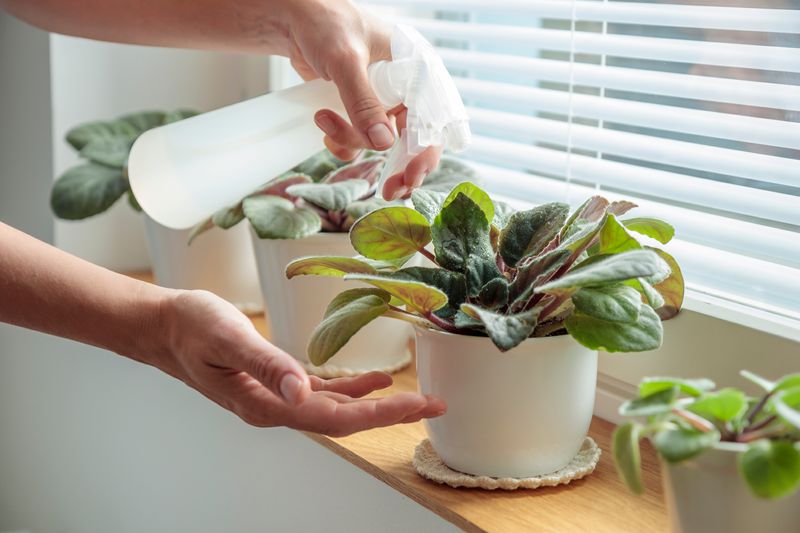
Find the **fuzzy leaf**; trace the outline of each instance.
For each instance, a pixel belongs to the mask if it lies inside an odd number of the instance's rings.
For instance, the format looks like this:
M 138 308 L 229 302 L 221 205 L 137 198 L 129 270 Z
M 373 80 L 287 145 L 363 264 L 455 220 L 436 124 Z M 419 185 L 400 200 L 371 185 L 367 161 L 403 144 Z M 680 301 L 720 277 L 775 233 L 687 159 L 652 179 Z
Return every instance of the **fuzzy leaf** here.
M 495 214 L 494 205 L 491 199 L 487 193 L 469 181 L 457 184 L 447 196 L 442 205 L 442 210 L 454 201 L 459 194 L 462 194 L 474 202 L 481 209 L 486 219 L 490 224 L 494 219 Z
M 489 259 L 473 255 L 468 257 L 466 264 L 466 274 L 467 294 L 470 298 L 477 297 L 484 286 L 493 280 L 503 276 L 493 259 Z
M 500 236 L 500 253 L 507 266 L 516 266 L 517 262 L 524 257 L 539 254 L 559 232 L 568 216 L 569 208 L 567 204 L 554 202 L 541 205 L 531 210 L 514 213 L 509 219 Z
M 658 219 L 646 217 L 641 217 L 637 218 L 633 218 L 621 221 L 628 230 L 636 232 L 654 239 L 663 244 L 667 244 L 674 236 L 675 232 L 674 227 L 667 223 Z
M 613 435 L 612 446 L 612 451 L 617 471 L 620 477 L 626 484 L 631 491 L 636 494 L 641 494 L 645 491 L 641 476 L 641 461 L 639 443 L 641 426 L 637 424 L 629 422 L 616 428 Z
M 494 200 L 494 219 L 492 220 L 492 224 L 501 230 L 506 226 L 510 218 L 517 210 L 510 205 L 502 201 Z
M 703 432 L 698 430 L 679 427 L 675 429 L 669 429 L 657 432 L 653 438 L 653 444 L 665 460 L 670 463 L 676 463 L 693 457 L 701 453 L 720 441 L 720 434 L 716 431 Z
M 784 440 L 770 440 L 762 439 L 751 444 L 746 452 L 740 455 L 738 459 L 739 468 L 752 492 L 759 497 L 769 499 L 777 499 L 791 494 L 800 487 L 800 452 L 792 442 Z
M 309 275 L 335 277 L 343 277 L 347 274 L 355 273 L 370 274 L 377 274 L 377 270 L 371 265 L 361 260 L 355 258 L 332 256 L 315 256 L 299 258 L 292 261 L 286 267 L 285 272 L 287 279 L 291 279 L 296 276 L 301 275 Z
M 389 295 L 382 290 L 367 288 L 358 288 L 345 291 L 334 298 L 327 308 L 323 320 L 315 329 L 309 341 L 308 350 L 309 360 L 316 365 L 322 365 L 337 353 L 349 340 L 352 336 L 367 324 L 384 313 L 388 310 Z
M 684 279 L 680 268 L 676 260 L 669 254 L 662 250 L 647 247 L 645 248 L 656 252 L 668 266 L 670 270 L 669 276 L 665 279 L 655 284 L 654 289 L 664 298 L 664 304 L 657 307 L 657 312 L 662 320 L 667 320 L 677 315 L 682 307 L 685 289 Z
M 716 392 L 708 392 L 693 402 L 687 409 L 707 419 L 711 420 L 716 419 L 722 422 L 727 422 L 739 419 L 747 411 L 748 405 L 747 398 L 744 393 L 736 389 L 726 388 Z
M 129 114 L 119 117 L 118 121 L 125 122 L 134 127 L 137 131 L 140 134 L 146 131 L 162 125 L 166 116 L 166 113 L 162 111 L 143 111 Z
M 302 198 L 306 201 L 328 211 L 340 211 L 345 209 L 350 203 L 359 199 L 368 192 L 370 185 L 366 180 L 356 179 L 352 179 L 335 183 L 316 183 L 293 185 L 285 189 L 288 194 Z
M 260 238 L 273 239 L 299 239 L 319 232 L 321 228 L 321 219 L 315 212 L 307 208 L 298 208 L 291 201 L 275 196 L 257 196 L 246 198 L 243 203 L 244 212 L 256 233 Z
M 473 201 L 460 192 L 437 216 L 431 228 L 431 234 L 437 261 L 441 267 L 453 271 L 466 273 L 467 259 L 473 257 L 486 262 L 495 260 L 489 236 L 489 223 L 480 207 Z
M 347 164 L 329 173 L 324 179 L 324 183 L 335 183 L 355 179 L 359 179 L 367 181 L 371 186 L 375 184 L 380 174 L 386 159 L 381 156 L 376 156 Z
M 475 319 L 480 320 L 483 324 L 488 335 L 496 346 L 503 352 L 510 350 L 518 345 L 530 336 L 538 322 L 539 308 L 535 308 L 522 313 L 509 315 L 501 314 L 470 304 L 462 304 L 461 311 Z
M 244 220 L 245 216 L 242 202 L 240 202 L 231 207 L 220 209 L 212 215 L 212 221 L 214 225 L 223 229 L 228 229 L 235 226 Z
M 641 249 L 641 245 L 626 229 L 617 219 L 614 215 L 609 214 L 599 234 L 599 253 L 606 254 L 616 254 L 630 250 Z
M 393 260 L 407 258 L 425 247 L 431 240 L 431 229 L 426 219 L 418 212 L 410 208 L 397 206 L 378 209 L 357 220 L 351 229 L 350 236 L 351 243 L 358 252 L 368 258 L 379 260 Z
M 385 207 L 400 206 L 404 205 L 402 201 L 387 201 L 377 197 L 373 197 L 365 200 L 359 200 L 351 203 L 347 206 L 346 211 L 349 216 L 356 220 L 372 212 Z
M 509 291 L 509 285 L 507 281 L 504 277 L 497 277 L 485 284 L 480 291 L 478 297 L 482 306 L 488 309 L 496 309 L 504 306 L 508 303 Z
M 527 301 L 533 293 L 534 288 L 540 284 L 540 280 L 544 280 L 549 278 L 554 273 L 565 263 L 570 254 L 569 250 L 556 249 L 536 257 L 522 265 L 518 265 L 517 274 L 510 286 L 510 291 L 509 296 L 512 301 L 523 300 Z
M 566 329 L 576 340 L 588 348 L 602 350 L 608 352 L 638 352 L 656 349 L 661 346 L 663 329 L 660 318 L 649 306 L 643 305 L 637 320 L 631 323 L 613 322 L 607 321 L 581 313 L 576 311 L 566 319 Z
M 131 147 L 133 143 L 133 139 L 119 135 L 121 136 L 106 137 L 98 139 L 93 139 L 80 150 L 80 156 L 91 161 L 117 168 L 122 168 L 126 166 Z
M 598 196 L 593 196 L 588 199 L 571 214 L 559 232 L 559 236 L 562 242 L 574 235 L 579 229 L 587 223 L 600 221 L 605 214 L 609 203 L 605 198 Z
M 629 323 L 637 320 L 642 305 L 639 293 L 635 289 L 619 283 L 594 288 L 590 287 L 581 288 L 571 297 L 576 310 L 586 315 L 609 321 Z
M 479 329 L 485 331 L 483 324 L 481 321 L 465 313 L 459 309 L 454 316 L 454 324 L 457 328 L 462 329 Z
M 688 379 L 664 377 L 646 377 L 639 383 L 639 394 L 643 397 L 648 396 L 657 392 L 675 387 L 678 387 L 680 391 L 691 396 L 696 397 L 701 395 L 705 392 L 712 390 L 715 386 L 714 382 L 705 378 L 695 379 Z
M 292 172 L 288 172 L 270 181 L 261 188 L 249 196 L 268 195 L 280 196 L 284 198 L 291 199 L 291 195 L 287 192 L 288 188 L 295 185 L 312 183 L 311 177 L 304 174 L 299 174 Z
M 176 122 L 199 115 L 201 113 L 195 110 L 189 109 L 177 109 L 166 113 L 163 119 L 163 125 L 170 124 Z
M 661 315 L 658 311 L 666 303 L 662 295 L 644 278 L 636 278 L 635 280 L 631 280 L 625 283 L 637 290 L 643 296 L 645 301 Z
M 679 388 L 678 386 L 672 386 L 635 399 L 624 402 L 619 409 L 619 414 L 627 417 L 638 416 L 650 416 L 670 412 L 677 399 Z
M 446 193 L 425 189 L 415 189 L 411 195 L 411 199 L 415 209 L 427 219 L 432 224 L 436 217 L 439 213 L 444 202 L 447 197 Z
M 292 169 L 295 172 L 310 176 L 314 182 L 319 182 L 331 172 L 340 167 L 343 163 L 337 159 L 327 150 L 323 150 L 304 161 Z
M 51 193 L 51 208 L 57 217 L 69 220 L 77 220 L 96 215 L 105 211 L 119 199 L 129 188 L 128 183 L 121 169 L 91 163 L 74 167 L 66 171 L 54 184 Z
M 392 278 L 404 280 L 417 281 L 439 289 L 446 294 L 448 300 L 447 304 L 436 311 L 437 315 L 444 318 L 449 318 L 455 315 L 461 305 L 466 299 L 466 284 L 464 276 L 460 273 L 452 272 L 439 268 L 417 267 L 409 267 L 396 271 L 388 276 Z
M 127 122 L 117 121 L 98 121 L 83 124 L 69 130 L 66 136 L 67 142 L 75 149 L 79 151 L 89 144 L 93 141 L 99 141 L 107 139 L 122 138 L 128 139 L 132 142 L 139 134 L 136 128 Z
M 418 281 L 409 280 L 362 274 L 349 274 L 343 277 L 347 280 L 361 281 L 383 290 L 401 300 L 423 316 L 440 309 L 447 304 L 447 296 L 442 290 Z

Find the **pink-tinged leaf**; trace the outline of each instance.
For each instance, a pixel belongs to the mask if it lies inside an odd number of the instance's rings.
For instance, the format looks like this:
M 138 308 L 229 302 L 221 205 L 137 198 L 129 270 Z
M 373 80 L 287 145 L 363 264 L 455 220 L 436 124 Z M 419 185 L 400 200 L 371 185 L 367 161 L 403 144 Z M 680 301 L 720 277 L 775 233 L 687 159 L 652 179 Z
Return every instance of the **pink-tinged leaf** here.
M 376 183 L 385 162 L 385 158 L 381 156 L 376 156 L 351 163 L 329 173 L 323 180 L 324 183 L 334 183 L 354 179 L 362 179 L 368 181 L 371 187 Z
M 304 174 L 292 174 L 277 178 L 269 183 L 262 189 L 251 196 L 264 195 L 268 195 L 279 196 L 288 199 L 294 199 L 291 195 L 287 193 L 287 189 L 294 185 L 312 183 L 313 180 L 308 176 Z
M 638 207 L 636 203 L 624 200 L 611 202 L 607 207 L 606 212 L 618 216 L 620 216 L 637 207 Z
M 671 270 L 670 276 L 653 287 L 663 296 L 665 304 L 655 311 L 662 320 L 667 320 L 677 315 L 681 309 L 684 297 L 684 279 L 680 268 L 676 260 L 670 254 L 659 249 L 647 247 L 655 252 L 667 263 Z

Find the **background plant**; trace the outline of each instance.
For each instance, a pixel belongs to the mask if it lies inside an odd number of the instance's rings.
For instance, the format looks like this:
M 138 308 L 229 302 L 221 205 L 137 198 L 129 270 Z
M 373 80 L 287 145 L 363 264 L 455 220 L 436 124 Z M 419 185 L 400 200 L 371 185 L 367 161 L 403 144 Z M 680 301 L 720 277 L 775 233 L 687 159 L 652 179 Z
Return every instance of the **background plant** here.
M 648 437 L 663 459 L 669 463 L 679 463 L 701 454 L 719 442 L 732 442 L 746 445 L 746 450 L 738 455 L 738 469 L 754 494 L 761 498 L 779 498 L 794 493 L 800 485 L 800 374 L 791 374 L 773 382 L 743 370 L 742 376 L 762 387 L 765 393 L 756 399 L 737 389 L 729 388 L 713 391 L 715 384 L 706 379 L 645 378 L 639 386 L 639 397 L 622 405 L 620 411 L 621 415 L 644 418 L 646 423 L 630 422 L 618 427 L 613 436 L 613 450 L 618 472 L 631 490 L 638 494 L 643 493 L 639 441 Z
M 190 243 L 199 235 L 214 227 L 231 228 L 247 218 L 257 235 L 266 239 L 298 239 L 320 232 L 347 232 L 356 219 L 375 209 L 403 203 L 386 201 L 376 195 L 376 184 L 385 163 L 385 157 L 374 152 L 364 151 L 353 162 L 345 163 L 337 159 L 326 149 L 291 170 L 273 179 L 234 205 L 222 209 L 194 228 L 190 237 Z M 429 190 L 448 189 L 465 175 L 472 176 L 472 170 L 455 160 L 444 158 L 438 169 L 426 178 L 424 187 Z
M 169 112 L 157 111 L 145 111 L 127 115 L 108 121 L 96 121 L 82 124 L 70 130 L 66 136 L 66 140 L 86 162 L 69 169 L 56 180 L 51 191 L 51 208 L 57 217 L 70 220 L 78 220 L 93 216 L 105 211 L 125 194 L 133 210 L 142 211 L 129 186 L 127 164 L 131 146 L 141 134 L 150 129 L 196 115 L 196 111 L 181 109 Z
M 414 207 L 394 206 L 380 208 L 359 218 L 350 229 L 351 242 L 361 257 L 311 257 L 298 259 L 287 266 L 286 276 L 315 275 L 341 277 L 373 286 L 344 291 L 331 302 L 309 345 L 309 360 L 321 365 L 336 353 L 361 327 L 380 316 L 390 316 L 457 334 L 488 336 L 501 351 L 509 350 L 527 338 L 568 333 L 585 346 L 608 351 L 643 351 L 659 347 L 662 339 L 662 320 L 676 315 L 683 299 L 683 280 L 676 261 L 664 251 L 644 246 L 635 234 L 666 244 L 675 232 L 669 224 L 653 218 L 618 218 L 636 206 L 629 202 L 611 202 L 599 196 L 592 197 L 570 215 L 567 204 L 547 203 L 525 211 L 516 211 L 503 202 L 495 202 L 478 186 L 465 181 L 448 192 L 418 190 L 411 195 Z M 402 267 L 417 252 L 434 262 L 434 267 Z

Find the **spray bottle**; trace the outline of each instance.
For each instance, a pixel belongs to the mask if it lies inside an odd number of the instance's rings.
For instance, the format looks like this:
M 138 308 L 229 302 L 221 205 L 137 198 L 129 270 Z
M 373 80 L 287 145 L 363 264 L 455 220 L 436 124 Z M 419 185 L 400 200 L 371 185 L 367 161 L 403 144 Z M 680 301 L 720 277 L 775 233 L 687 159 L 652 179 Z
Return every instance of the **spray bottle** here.
M 293 167 L 321 150 L 323 135 L 312 118 L 319 109 L 326 108 L 347 116 L 335 86 L 330 82 L 315 80 L 304 84 L 249 100 L 145 132 L 136 140 L 129 157 L 128 170 L 131 187 L 139 203 L 147 214 L 162 225 L 177 229 L 188 228 L 200 222 L 218 210 L 236 202 L 270 179 Z M 457 153 L 467 147 L 470 141 L 468 120 L 461 98 L 441 59 L 430 44 L 410 26 L 399 25 L 394 28 L 391 43 L 393 60 L 374 63 L 368 69 L 370 82 L 382 104 L 388 109 L 402 103 L 408 108 L 407 125 L 391 150 L 378 184 L 381 193 L 387 177 L 403 170 L 410 160 L 428 146 L 443 146 Z

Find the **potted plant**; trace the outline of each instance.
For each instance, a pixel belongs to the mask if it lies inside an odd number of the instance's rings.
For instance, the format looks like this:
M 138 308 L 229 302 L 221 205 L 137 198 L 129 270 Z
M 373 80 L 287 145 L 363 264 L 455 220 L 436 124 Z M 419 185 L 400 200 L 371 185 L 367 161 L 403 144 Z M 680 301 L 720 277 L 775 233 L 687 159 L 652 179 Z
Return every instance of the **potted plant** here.
M 617 428 L 613 440 L 614 456 L 619 474 L 633 492 L 640 494 L 644 491 L 640 471 L 639 440 L 648 438 L 662 459 L 663 482 L 673 531 L 685 533 L 719 531 L 732 533 L 786 531 L 796 530 L 800 519 L 800 380 L 800 374 L 787 375 L 773 382 L 746 371 L 742 375 L 765 390 L 757 399 L 733 387 L 714 391 L 714 383 L 706 379 L 645 378 L 639 386 L 639 397 L 622 405 L 619 412 L 626 416 L 645 418 L 645 423 L 629 422 Z
M 381 316 L 408 321 L 416 326 L 418 380 L 421 392 L 442 397 L 449 407 L 445 415 L 425 423 L 433 447 L 448 466 L 461 472 L 496 477 L 526 477 L 558 471 L 572 459 L 583 443 L 593 412 L 598 348 L 615 353 L 656 349 L 662 343 L 662 319 L 676 315 L 682 302 L 683 283 L 677 264 L 667 253 L 641 244 L 637 235 L 665 243 L 674 235 L 670 225 L 654 218 L 618 218 L 635 206 L 629 202 L 612 202 L 593 196 L 570 215 L 567 204 L 547 203 L 525 211 L 515 211 L 505 203 L 494 202 L 478 187 L 468 182 L 457 185 L 449 194 L 420 190 L 412 194 L 414 208 L 394 206 L 378 209 L 357 220 L 350 231 L 351 244 L 364 258 L 309 257 L 289 263 L 288 277 L 304 274 L 335 276 L 369 285 L 342 292 L 332 300 L 308 345 L 310 361 L 320 365 L 348 343 L 357 331 Z M 417 253 L 434 263 L 433 267 L 403 266 Z
M 322 315 L 328 301 L 343 288 L 341 281 L 321 280 L 303 280 L 299 282 L 287 282 L 284 276 L 286 265 L 294 259 L 314 253 L 333 257 L 353 254 L 347 232 L 356 219 L 377 208 L 402 204 L 402 202 L 388 202 L 376 196 L 376 183 L 385 162 L 383 156 L 367 150 L 352 162 L 346 164 L 325 150 L 274 179 L 236 204 L 221 210 L 195 228 L 193 239 L 211 227 L 230 228 L 247 219 L 252 230 L 252 237 L 261 285 L 273 342 L 305 363 L 311 372 L 324 376 L 331 376 L 375 370 L 395 371 L 405 366 L 411 359 L 409 350 L 410 328 L 399 327 L 388 319 L 377 321 L 370 325 L 359 340 L 351 344 L 325 365 L 309 366 L 305 348 L 311 334 Z M 425 187 L 430 190 L 452 186 L 453 181 L 471 173 L 471 169 L 453 160 L 445 159 L 438 170 L 426 178 Z
M 130 188 L 127 173 L 127 160 L 133 141 L 146 130 L 196 115 L 194 110 L 177 110 L 171 112 L 147 111 L 126 115 L 113 120 L 91 122 L 79 125 L 67 133 L 66 140 L 86 162 L 69 169 L 55 181 L 51 194 L 51 207 L 57 217 L 67 220 L 80 220 L 105 212 L 124 195 L 133 210 L 142 211 Z M 230 301 L 242 310 L 249 313 L 260 311 L 262 306 L 257 277 L 248 235 L 244 227 L 234 235 L 225 236 L 218 231 L 200 245 L 190 248 L 186 246 L 189 230 L 173 230 L 160 225 L 145 214 L 144 219 L 147 241 L 155 283 L 165 286 L 186 289 L 207 289 Z

